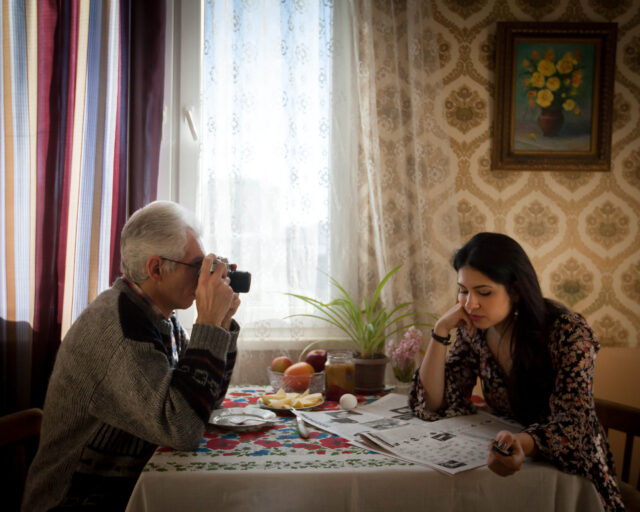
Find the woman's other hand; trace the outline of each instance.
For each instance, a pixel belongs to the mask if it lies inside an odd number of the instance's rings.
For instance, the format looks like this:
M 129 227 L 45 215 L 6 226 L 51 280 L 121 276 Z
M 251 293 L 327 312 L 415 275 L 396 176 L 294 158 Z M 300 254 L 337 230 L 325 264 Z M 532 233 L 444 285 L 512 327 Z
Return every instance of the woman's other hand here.
M 489 454 L 487 463 L 490 470 L 501 476 L 509 476 L 520 470 L 527 455 L 531 455 L 535 448 L 535 445 L 530 435 L 525 433 L 517 434 L 504 430 L 499 432 L 496 436 L 495 441 L 502 448 L 511 452 L 508 456 L 501 454 L 492 449 L 493 441 L 489 444 Z

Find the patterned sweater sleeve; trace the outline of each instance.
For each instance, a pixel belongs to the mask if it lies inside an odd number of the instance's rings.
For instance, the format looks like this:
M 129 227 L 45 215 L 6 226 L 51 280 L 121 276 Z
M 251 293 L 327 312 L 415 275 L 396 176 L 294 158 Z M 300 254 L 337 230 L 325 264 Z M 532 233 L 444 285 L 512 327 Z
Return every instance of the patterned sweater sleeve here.
M 228 386 L 236 355 L 236 343 L 239 327 L 234 323 L 231 332 L 219 327 L 195 324 L 186 347 L 182 347 L 181 354 L 175 369 L 164 351 L 162 336 L 158 331 L 133 322 L 134 329 L 125 329 L 121 340 L 116 343 L 101 375 L 93 390 L 90 403 L 90 413 L 105 422 L 155 444 L 186 450 L 194 449 L 198 446 L 212 410 L 221 403 Z M 121 316 L 126 316 L 128 309 L 120 307 Z M 108 339 L 110 333 L 103 333 Z M 121 322 L 128 324 L 126 318 Z
M 239 330 L 238 324 L 234 320 L 229 331 L 200 324 L 194 324 L 192 331 L 192 337 L 183 353 L 173 374 L 172 384 L 176 386 L 190 405 L 205 423 L 211 415 L 212 410 L 220 406 L 227 391 L 235 363 Z M 213 352 L 208 340 L 211 338 L 212 332 L 215 340 L 219 334 L 226 334 L 225 338 L 227 343 L 225 351 Z M 208 385 L 204 386 L 200 382 L 206 373 L 209 377 Z
M 233 319 L 229 329 L 230 337 L 230 344 L 227 352 L 224 366 L 223 377 L 220 387 L 220 391 L 217 398 L 214 403 L 213 410 L 220 407 L 228 389 L 236 359 L 237 351 L 237 340 L 240 328 L 238 323 Z M 189 342 L 188 336 L 174 314 L 171 319 L 176 333 L 176 338 L 178 345 L 178 351 L 181 357 L 185 356 Z M 210 410 L 207 414 L 207 418 L 210 416 Z
M 235 320 L 233 320 L 229 330 L 230 336 L 230 342 L 225 363 L 223 374 L 223 378 L 218 396 L 214 402 L 213 410 L 214 409 L 220 408 L 229 386 L 236 360 L 237 350 L 237 340 L 240 328 L 238 324 Z
M 431 421 L 449 417 L 471 414 L 476 412 L 470 398 L 478 376 L 478 359 L 477 352 L 473 348 L 473 341 L 464 330 L 458 328 L 454 343 L 447 355 L 445 366 L 445 384 L 443 405 L 438 411 L 432 412 L 426 406 L 424 398 L 424 389 L 419 377 L 419 370 L 415 374 L 409 396 L 409 404 L 415 415 L 425 420 Z

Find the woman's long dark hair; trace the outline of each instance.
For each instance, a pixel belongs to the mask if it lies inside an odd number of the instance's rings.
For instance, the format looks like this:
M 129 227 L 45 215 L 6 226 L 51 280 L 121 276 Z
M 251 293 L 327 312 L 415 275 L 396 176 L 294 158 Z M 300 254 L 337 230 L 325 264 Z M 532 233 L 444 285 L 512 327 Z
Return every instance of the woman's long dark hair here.
M 497 233 L 479 233 L 473 237 L 455 253 L 452 263 L 456 271 L 467 265 L 485 275 L 491 280 L 504 286 L 514 305 L 510 320 L 513 326 L 513 342 L 511 347 L 512 365 L 508 383 L 510 404 L 516 419 L 526 426 L 543 420 L 549 415 L 549 398 L 554 385 L 555 375 L 549 350 L 550 333 L 553 322 L 562 311 L 561 306 L 543 297 L 535 270 L 524 250 L 516 241 L 505 235 Z

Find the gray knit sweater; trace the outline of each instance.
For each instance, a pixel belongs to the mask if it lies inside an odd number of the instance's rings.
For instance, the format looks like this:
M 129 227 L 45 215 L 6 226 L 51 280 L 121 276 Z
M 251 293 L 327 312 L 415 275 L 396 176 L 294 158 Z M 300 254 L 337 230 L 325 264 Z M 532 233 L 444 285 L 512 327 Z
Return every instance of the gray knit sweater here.
M 58 353 L 45 400 L 40 446 L 29 472 L 22 509 L 29 512 L 45 511 L 54 508 L 92 510 L 124 510 L 136 479 L 158 444 L 182 450 L 193 450 L 199 445 L 210 413 L 224 398 L 235 362 L 238 327 L 234 321 L 230 332 L 221 328 L 194 324 L 189 344 L 175 317 L 170 320 L 158 316 L 145 300 L 120 279 L 111 288 L 98 296 L 78 318 L 65 337 Z M 172 357 L 172 331 L 179 360 Z

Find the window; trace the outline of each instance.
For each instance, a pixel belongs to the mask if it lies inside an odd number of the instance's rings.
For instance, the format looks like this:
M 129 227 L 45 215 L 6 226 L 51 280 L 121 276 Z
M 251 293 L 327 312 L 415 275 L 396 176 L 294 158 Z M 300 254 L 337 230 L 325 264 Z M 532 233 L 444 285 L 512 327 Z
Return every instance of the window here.
M 313 337 L 326 326 L 296 319 L 293 334 L 284 316 L 307 311 L 302 303 L 284 294 L 291 291 L 328 300 L 332 292 L 326 273 L 352 289 L 356 282 L 356 214 L 355 171 L 351 124 L 355 120 L 346 90 L 352 81 L 342 67 L 349 57 L 343 45 L 336 58 L 336 41 L 340 41 L 337 6 L 327 0 L 305 1 L 208 1 L 195 10 L 193 5 L 178 7 L 173 21 L 178 33 L 174 46 L 172 98 L 177 107 L 172 110 L 176 123 L 175 151 L 166 155 L 165 190 L 159 195 L 174 198 L 194 210 L 204 226 L 203 240 L 207 250 L 223 255 L 253 274 L 252 288 L 239 312 L 244 337 L 280 339 Z

